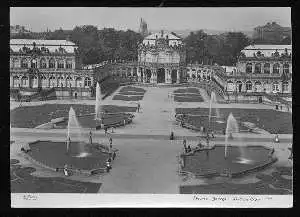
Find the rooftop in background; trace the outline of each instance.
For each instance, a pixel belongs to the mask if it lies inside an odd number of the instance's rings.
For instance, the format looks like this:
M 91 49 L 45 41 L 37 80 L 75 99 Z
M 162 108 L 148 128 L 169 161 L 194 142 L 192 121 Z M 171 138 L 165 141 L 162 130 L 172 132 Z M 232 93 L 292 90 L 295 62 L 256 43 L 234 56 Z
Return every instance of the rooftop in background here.
M 13 52 L 20 52 L 24 47 L 25 46 L 26 48 L 33 49 L 35 42 L 35 47 L 41 49 L 44 47 L 48 49 L 50 53 L 53 53 L 58 51 L 62 49 L 67 53 L 73 54 L 76 51 L 74 50 L 78 47 L 74 43 L 66 40 L 47 40 L 29 39 L 10 39 L 10 48 L 11 48 Z
M 287 32 L 291 31 L 291 27 L 283 27 L 276 23 L 277 22 L 271 22 L 273 23 L 268 22 L 267 24 L 263 26 L 259 26 L 255 28 L 255 30 L 261 28 L 263 28 L 265 32 L 266 31 L 276 31 L 274 30 L 287 31 Z
M 244 48 L 241 52 L 245 54 L 245 57 L 272 57 L 277 55 L 278 57 L 282 55 L 286 55 L 286 54 L 290 56 L 292 52 L 292 46 L 290 45 L 260 45 L 254 44 L 256 45 L 250 45 Z
M 10 45 L 31 45 L 35 42 L 36 45 L 40 45 L 51 46 L 51 45 L 58 46 L 60 45 L 65 46 L 76 46 L 75 43 L 65 40 L 49 40 L 31 39 L 10 39 Z
M 292 49 L 292 45 L 250 45 L 246 47 L 242 50 L 283 50 L 287 49 L 290 50 Z
M 181 38 L 174 33 L 172 32 L 165 31 L 161 31 L 161 32 L 154 33 L 144 38 L 143 43 L 145 45 L 149 44 L 150 45 L 155 45 L 155 41 L 158 40 L 167 40 L 169 45 L 175 46 L 173 45 L 178 45 L 182 44 L 182 38 Z

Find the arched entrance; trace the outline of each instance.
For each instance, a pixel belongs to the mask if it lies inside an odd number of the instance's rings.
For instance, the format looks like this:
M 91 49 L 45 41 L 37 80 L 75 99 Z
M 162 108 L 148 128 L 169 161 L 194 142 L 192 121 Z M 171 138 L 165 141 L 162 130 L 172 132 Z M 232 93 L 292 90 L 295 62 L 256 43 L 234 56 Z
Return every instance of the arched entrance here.
M 242 91 L 242 82 L 241 81 L 237 81 L 236 83 L 237 91 L 240 92 Z
M 177 70 L 172 70 L 171 77 L 172 83 L 176 83 L 177 79 Z
M 165 83 L 165 69 L 163 68 L 161 68 L 157 70 L 157 83 Z
M 75 99 L 77 99 L 77 92 L 75 92 L 74 95 Z
M 150 69 L 146 69 L 145 72 L 146 79 L 146 83 L 150 83 L 151 75 L 151 70 Z

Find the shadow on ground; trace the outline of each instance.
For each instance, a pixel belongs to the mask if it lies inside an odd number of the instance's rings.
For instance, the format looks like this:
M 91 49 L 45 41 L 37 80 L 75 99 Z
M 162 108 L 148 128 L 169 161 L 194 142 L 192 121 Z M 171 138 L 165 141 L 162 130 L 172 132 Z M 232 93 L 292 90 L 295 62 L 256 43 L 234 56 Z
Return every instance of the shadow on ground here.
M 220 183 L 205 185 L 198 185 L 180 186 L 180 193 L 183 194 L 253 194 L 260 195 L 264 194 L 277 195 L 283 195 L 292 194 L 292 179 L 287 179 L 282 176 L 292 176 L 292 167 L 276 167 L 276 171 L 272 172 L 271 176 L 259 172 L 256 176 L 260 181 L 253 183 L 242 184 L 224 183 Z
M 23 167 L 20 165 L 18 165 L 19 161 L 15 159 L 10 159 L 11 189 L 11 193 L 97 193 L 100 187 L 101 187 L 101 183 L 95 183 L 83 182 L 65 179 L 66 178 L 56 177 L 48 178 L 31 176 L 31 174 L 37 170 L 31 167 Z

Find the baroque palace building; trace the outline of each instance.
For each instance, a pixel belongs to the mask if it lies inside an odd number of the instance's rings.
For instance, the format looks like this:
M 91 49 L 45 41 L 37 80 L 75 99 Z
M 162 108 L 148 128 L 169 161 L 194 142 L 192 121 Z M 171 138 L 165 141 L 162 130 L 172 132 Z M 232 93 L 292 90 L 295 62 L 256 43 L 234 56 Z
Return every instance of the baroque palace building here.
M 237 69 L 235 73 L 231 73 L 226 75 L 227 79 L 227 86 L 226 88 L 228 92 L 249 92 L 282 93 L 291 93 L 292 77 L 292 45 L 251 45 L 246 47 L 242 50 L 237 62 L 236 67 Z
M 145 83 L 180 83 L 185 80 L 186 70 L 186 52 L 185 47 L 181 38 L 177 36 L 173 33 L 165 33 L 163 30 L 159 33 L 155 33 L 148 36 L 144 38 L 138 49 L 138 56 L 137 71 L 138 81 Z
M 40 88 L 44 89 L 53 88 L 60 91 L 60 92 L 65 91 L 67 95 L 71 94 L 77 96 L 78 92 L 87 96 L 90 88 L 93 84 L 93 70 L 82 69 L 77 53 L 77 46 L 72 42 L 64 40 L 46 40 L 24 39 L 10 39 L 10 87 L 26 90 L 35 90 Z

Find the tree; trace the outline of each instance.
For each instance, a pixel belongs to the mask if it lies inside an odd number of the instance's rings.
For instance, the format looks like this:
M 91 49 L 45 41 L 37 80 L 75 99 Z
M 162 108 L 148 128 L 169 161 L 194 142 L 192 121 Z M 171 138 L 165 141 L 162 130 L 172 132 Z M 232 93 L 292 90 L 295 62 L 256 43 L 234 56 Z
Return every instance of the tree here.
M 200 30 L 196 32 L 197 33 L 191 32 L 189 35 L 189 36 L 184 39 L 184 42 L 186 46 L 186 61 L 189 62 L 199 62 L 204 56 L 206 51 L 205 50 L 205 40 L 207 36 L 207 34 L 202 30 Z

